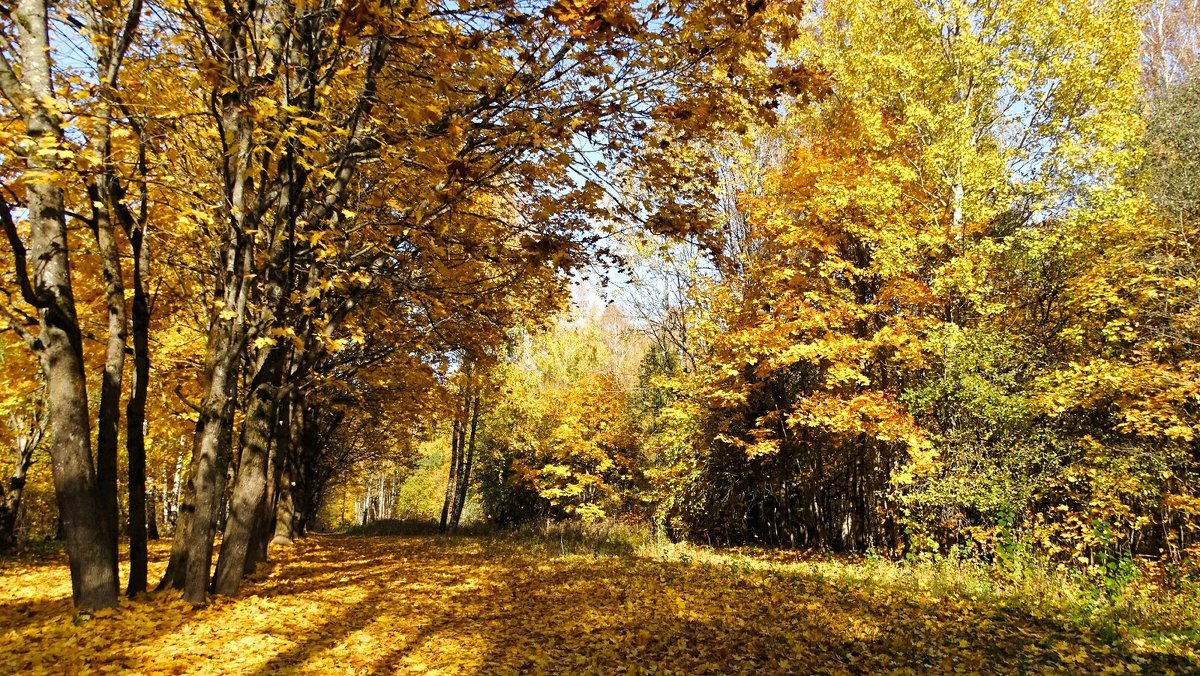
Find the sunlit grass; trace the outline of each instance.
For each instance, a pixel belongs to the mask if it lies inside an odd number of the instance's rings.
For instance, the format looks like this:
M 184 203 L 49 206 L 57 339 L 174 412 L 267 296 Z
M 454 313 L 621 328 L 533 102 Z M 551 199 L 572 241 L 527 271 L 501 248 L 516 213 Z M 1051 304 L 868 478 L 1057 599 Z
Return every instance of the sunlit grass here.
M 655 540 L 643 531 L 616 524 L 583 528 L 561 527 L 469 536 L 312 536 L 275 553 L 275 562 L 246 585 L 237 598 L 218 598 L 207 608 L 194 609 L 169 592 L 74 622 L 69 605 L 69 581 L 61 557 L 5 561 L 0 576 L 0 673 L 68 673 L 106 670 L 167 673 L 619 673 L 1010 673 L 1085 673 L 1139 669 L 1154 674 L 1199 669 L 1194 645 L 1185 640 L 1123 640 L 1055 613 L 1078 602 L 1064 586 L 1041 610 L 1023 606 L 1035 591 L 985 585 L 979 570 L 867 559 L 851 562 L 748 551 L 716 551 Z M 165 547 L 155 548 L 152 575 L 162 570 Z

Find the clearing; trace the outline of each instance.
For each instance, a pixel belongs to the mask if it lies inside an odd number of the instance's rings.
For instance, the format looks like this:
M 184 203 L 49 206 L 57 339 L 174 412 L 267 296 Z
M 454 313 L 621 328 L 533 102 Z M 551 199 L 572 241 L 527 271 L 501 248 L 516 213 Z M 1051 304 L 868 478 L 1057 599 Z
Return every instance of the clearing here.
M 170 592 L 73 620 L 69 578 L 61 556 L 3 561 L 0 571 L 0 673 L 57 673 L 131 671 L 157 673 L 525 673 L 1127 673 L 1188 673 L 1199 669 L 1194 645 L 1136 640 L 1105 641 L 1100 634 L 1054 618 L 1038 617 L 992 598 L 976 598 L 913 579 L 835 573 L 835 567 L 866 569 L 872 564 L 768 563 L 731 555 L 693 553 L 662 547 L 653 555 L 632 552 L 564 554 L 548 544 L 490 537 L 313 535 L 276 554 L 276 561 L 246 584 L 240 594 L 195 610 Z M 166 549 L 155 547 L 151 574 L 161 573 Z

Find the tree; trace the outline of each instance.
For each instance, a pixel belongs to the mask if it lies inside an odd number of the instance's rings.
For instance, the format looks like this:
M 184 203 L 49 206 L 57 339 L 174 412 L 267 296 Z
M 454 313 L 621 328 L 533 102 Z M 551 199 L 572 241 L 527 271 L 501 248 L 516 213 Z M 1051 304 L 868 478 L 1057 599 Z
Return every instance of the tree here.
M 9 311 L 9 324 L 39 357 L 47 388 L 52 461 L 60 513 L 70 553 L 75 605 L 87 610 L 116 604 L 117 546 L 116 444 L 125 338 L 124 297 L 112 213 L 120 188 L 110 163 L 113 97 L 123 58 L 138 30 L 142 4 L 87 7 L 99 92 L 95 100 L 96 127 L 84 130 L 88 143 L 80 148 L 68 135 L 63 113 L 86 103 L 84 96 L 55 86 L 55 77 L 60 76 L 50 38 L 52 8 L 48 3 L 29 1 L 3 12 L 5 42 L 0 61 L 0 88 L 21 131 L 9 132 L 5 147 L 16 149 L 17 165 L 8 167 L 15 184 L 26 192 L 22 208 L 29 225 L 28 248 L 6 198 L 0 205 L 0 216 L 11 251 L 21 301 L 36 311 L 37 321 L 18 307 Z M 108 349 L 101 395 L 96 460 L 92 458 L 89 408 L 81 330 L 72 277 L 72 246 L 67 228 L 68 206 L 76 202 L 92 204 L 92 216 L 84 221 L 93 229 L 100 249 L 108 307 Z M 68 194 L 73 163 L 89 161 L 98 156 L 100 168 L 86 174 L 81 194 Z M 36 335 L 25 328 L 32 323 L 38 327 Z M 35 261 L 31 275 L 26 253 Z
M 906 0 L 882 6 L 827 2 L 785 51 L 804 59 L 814 76 L 788 111 L 790 124 L 779 130 L 787 155 L 724 216 L 727 230 L 745 233 L 718 258 L 722 272 L 698 295 L 712 300 L 698 342 L 708 347 L 696 374 L 679 380 L 666 442 L 674 461 L 667 469 L 667 515 L 694 536 L 848 548 L 900 547 L 899 510 L 931 496 L 925 478 L 956 466 L 978 447 L 961 442 L 970 430 L 1004 429 L 1001 420 L 968 419 L 993 414 L 965 384 L 994 380 L 997 361 L 970 357 L 987 344 L 1000 356 L 1036 346 L 1042 369 L 1058 360 L 1056 328 L 1046 316 L 1024 324 L 1035 278 L 1004 267 L 1021 259 L 1034 266 L 1055 260 L 1054 247 L 1083 243 L 1080 232 L 1137 205 L 1124 180 L 1137 159 L 1136 75 L 1133 7 L 1122 3 L 1072 3 L 1054 8 L 1027 2 L 928 4 Z M 1006 466 L 1026 448 L 1006 446 L 1002 439 L 1038 442 L 1019 433 L 984 440 L 989 463 Z M 1017 382 L 1029 417 L 1037 415 L 1036 365 Z M 933 389 L 940 379 L 951 403 L 927 409 Z M 1004 327 L 1018 325 L 1019 348 L 1006 345 Z M 943 473 L 939 488 L 954 483 Z
M 1142 48 L 1143 82 L 1147 91 L 1158 92 L 1181 83 L 1194 74 L 1200 54 L 1200 4 L 1193 0 L 1155 0 L 1146 6 L 1146 18 L 1141 30 L 1143 42 Z
M 556 323 L 537 333 L 515 333 L 513 344 L 493 375 L 497 390 L 478 422 L 479 470 L 477 481 L 485 513 L 493 520 L 505 523 L 571 517 L 593 520 L 622 513 L 635 505 L 644 467 L 631 409 L 644 342 L 627 332 L 627 322 L 608 313 L 605 317 L 579 312 L 561 315 Z

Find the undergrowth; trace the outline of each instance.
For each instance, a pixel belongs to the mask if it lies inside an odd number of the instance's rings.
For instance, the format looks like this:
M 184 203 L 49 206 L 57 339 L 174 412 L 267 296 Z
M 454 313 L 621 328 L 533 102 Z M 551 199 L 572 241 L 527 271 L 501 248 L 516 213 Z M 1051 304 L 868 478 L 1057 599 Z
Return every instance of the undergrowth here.
M 1099 557 L 1088 566 L 1068 566 L 1037 555 L 1027 549 L 1010 549 L 989 562 L 954 549 L 942 554 L 927 553 L 897 560 L 873 553 L 847 556 L 751 547 L 717 548 L 667 540 L 647 525 L 612 521 L 554 521 L 504 528 L 475 523 L 460 527 L 458 534 L 505 541 L 539 556 L 596 558 L 612 556 L 637 556 L 689 565 L 716 567 L 735 577 L 764 572 L 808 577 L 845 587 L 887 592 L 926 599 L 963 598 L 1001 609 L 1016 610 L 1065 626 L 1090 629 L 1112 643 L 1200 645 L 1200 569 L 1194 564 L 1169 564 L 1123 557 Z M 353 535 L 430 535 L 439 532 L 435 521 L 380 521 L 346 531 Z
M 1119 563 L 1102 560 L 1085 567 L 1072 567 L 1034 555 L 992 563 L 956 554 L 926 555 L 896 560 L 869 553 L 861 556 L 835 556 L 794 551 L 753 548 L 716 549 L 689 544 L 659 541 L 641 553 L 661 559 L 678 561 L 686 565 L 708 565 L 728 568 L 732 576 L 762 570 L 785 574 L 811 576 L 840 586 L 887 590 L 910 597 L 932 599 L 963 598 L 1001 609 L 1018 611 L 1065 626 L 1090 629 L 1113 644 L 1200 646 L 1200 576 L 1171 576 L 1159 562 L 1122 559 Z

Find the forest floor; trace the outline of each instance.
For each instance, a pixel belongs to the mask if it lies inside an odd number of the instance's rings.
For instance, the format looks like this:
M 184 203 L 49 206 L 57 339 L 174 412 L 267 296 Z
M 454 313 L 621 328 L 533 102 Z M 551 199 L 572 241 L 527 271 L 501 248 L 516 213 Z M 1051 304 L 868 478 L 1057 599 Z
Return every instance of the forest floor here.
M 195 610 L 172 593 L 163 593 L 88 617 L 72 616 L 66 561 L 60 553 L 0 561 L 0 674 L 137 671 L 144 673 L 522 673 L 1067 673 L 1200 673 L 1195 633 L 1155 639 L 1097 630 L 958 587 L 851 570 L 841 574 L 818 563 L 765 564 L 736 554 L 699 554 L 665 548 L 652 555 L 630 551 L 581 550 L 493 537 L 379 536 L 313 535 L 275 553 L 276 561 L 245 584 L 241 593 Z M 152 553 L 152 580 L 163 568 L 166 547 L 158 543 Z

